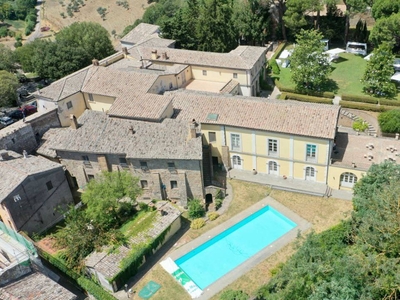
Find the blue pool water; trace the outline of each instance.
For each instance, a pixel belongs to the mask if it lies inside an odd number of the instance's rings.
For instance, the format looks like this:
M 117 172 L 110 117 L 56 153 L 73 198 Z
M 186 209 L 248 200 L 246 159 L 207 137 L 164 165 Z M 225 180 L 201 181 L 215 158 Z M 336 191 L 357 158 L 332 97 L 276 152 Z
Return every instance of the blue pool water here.
M 260 251 L 267 246 L 298 225 L 284 216 L 270 206 L 266 206 L 198 247 L 175 261 L 175 262 L 197 285 L 202 290 L 230 271 Z

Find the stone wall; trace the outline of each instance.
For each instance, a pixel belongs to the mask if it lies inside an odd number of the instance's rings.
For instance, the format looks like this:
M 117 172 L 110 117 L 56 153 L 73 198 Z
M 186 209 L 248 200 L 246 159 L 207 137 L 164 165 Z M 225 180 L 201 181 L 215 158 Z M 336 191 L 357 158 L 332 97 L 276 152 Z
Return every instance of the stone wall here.
M 39 233 L 54 225 L 62 216 L 61 211 L 65 211 L 69 204 L 73 204 L 73 198 L 62 166 L 48 171 L 28 176 L 18 187 L 5 198 L 0 209 L 6 209 L 11 217 L 17 231 L 21 230 L 30 233 Z M 3 221 L 8 223 L 8 219 Z
M 1 130 L 0 131 L 0 149 L 5 149 L 14 151 L 21 154 L 25 150 L 29 153 L 34 152 L 37 148 L 41 138 L 43 135 L 49 128 L 60 127 L 60 122 L 57 113 L 57 109 L 55 109 L 42 113 L 36 113 L 26 118 L 24 122 L 21 120 Z
M 101 155 L 100 163 L 98 155 L 89 153 L 84 153 L 57 151 L 57 155 L 61 157 L 61 163 L 65 165 L 71 176 L 76 178 L 79 188 L 83 189 L 90 178 L 98 176 L 105 167 L 112 171 L 125 170 L 130 171 L 134 176 L 139 177 L 139 185 L 144 185 L 142 194 L 139 200 L 150 201 L 153 199 L 169 199 L 176 202 L 182 206 L 187 206 L 187 198 L 196 198 L 203 199 L 204 197 L 201 160 L 173 160 L 157 159 L 143 160 L 127 158 L 122 155 Z M 145 160 L 148 168 L 142 168 L 140 162 Z M 120 164 L 119 158 L 126 158 L 126 164 Z M 168 168 L 168 163 L 175 163 L 175 168 Z M 87 156 L 90 162 L 84 163 L 83 156 Z M 176 181 L 176 188 L 173 182 Z

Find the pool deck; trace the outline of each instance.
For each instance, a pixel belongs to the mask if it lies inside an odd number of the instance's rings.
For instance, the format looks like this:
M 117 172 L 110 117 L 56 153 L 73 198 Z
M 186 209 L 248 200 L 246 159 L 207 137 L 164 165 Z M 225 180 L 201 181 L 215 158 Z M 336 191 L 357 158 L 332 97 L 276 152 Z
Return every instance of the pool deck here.
M 249 259 L 244 262 L 230 272 L 223 276 L 205 289 L 202 294 L 198 299 L 202 300 L 209 299 L 217 293 L 249 271 L 254 267 L 295 239 L 297 236 L 299 231 L 303 232 L 312 227 L 310 223 L 289 209 L 272 198 L 268 196 L 225 222 L 219 225 L 192 241 L 175 250 L 168 255 L 174 261 L 230 227 L 244 219 L 265 206 L 269 205 L 285 216 L 295 222 L 297 226 Z

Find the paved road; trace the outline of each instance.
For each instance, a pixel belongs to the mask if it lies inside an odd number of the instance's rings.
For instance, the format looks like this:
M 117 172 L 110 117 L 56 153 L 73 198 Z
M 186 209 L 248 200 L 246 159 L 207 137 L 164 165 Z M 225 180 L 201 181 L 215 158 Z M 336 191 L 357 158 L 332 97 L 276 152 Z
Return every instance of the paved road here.
M 40 18 L 41 12 L 41 8 L 42 0 L 38 0 L 36 5 L 35 8 L 37 12 L 37 22 L 34 30 L 27 38 L 26 42 L 28 43 L 33 41 L 36 39 L 41 37 L 42 35 L 40 29 L 40 24 L 41 16 Z

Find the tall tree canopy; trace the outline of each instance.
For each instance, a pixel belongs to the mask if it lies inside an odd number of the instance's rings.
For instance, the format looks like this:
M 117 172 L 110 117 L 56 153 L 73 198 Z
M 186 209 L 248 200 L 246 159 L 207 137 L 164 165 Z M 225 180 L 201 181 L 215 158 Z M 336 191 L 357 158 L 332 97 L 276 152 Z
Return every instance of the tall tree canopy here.
M 399 204 L 400 184 L 400 165 L 393 163 L 388 162 L 378 165 L 372 165 L 367 174 L 360 179 L 354 189 L 354 211 L 350 219 L 320 234 L 313 233 L 307 237 L 298 250 L 270 281 L 267 285 L 260 288 L 257 299 L 276 300 L 280 299 L 307 300 L 333 299 L 338 300 L 381 299 L 394 300 L 400 298 L 400 208 Z
M 400 13 L 400 1 L 386 0 L 374 0 L 372 7 L 372 14 L 376 21 L 377 20 L 381 18 L 385 18 L 389 17 L 393 14 Z
M 19 84 L 19 82 L 16 76 L 15 75 L 4 70 L 0 70 L 0 107 L 4 107 L 11 106 L 15 105 L 17 100 L 17 95 L 16 90 Z
M 365 10 L 369 4 L 370 0 L 343 0 L 343 1 L 346 6 L 346 14 L 345 12 L 346 21 L 344 37 L 345 44 L 348 40 L 350 24 L 350 19 L 355 13 L 360 12 Z
M 385 18 L 378 19 L 371 32 L 370 36 L 370 40 L 375 46 L 379 46 L 381 44 L 385 42 L 389 42 L 395 45 L 400 46 L 400 13 L 397 13 Z
M 373 51 L 373 55 L 368 62 L 364 75 L 362 80 L 364 84 L 364 91 L 369 94 L 378 96 L 391 97 L 397 94 L 397 90 L 395 84 L 391 81 L 390 77 L 392 76 L 394 71 L 393 68 L 394 55 L 392 53 L 392 47 L 387 43 L 383 43 L 377 48 Z
M 321 42 L 322 37 L 321 33 L 315 30 L 304 30 L 302 29 L 296 37 L 297 44 L 290 59 L 292 78 L 296 85 L 296 88 L 300 90 L 318 90 L 327 82 L 331 69 L 329 63 L 325 54 L 323 54 L 323 45 Z
M 15 71 L 16 67 L 15 62 L 15 58 L 14 54 L 11 49 L 4 45 L 5 44 L 0 44 L 0 70 L 4 70 L 10 72 L 11 72 Z

